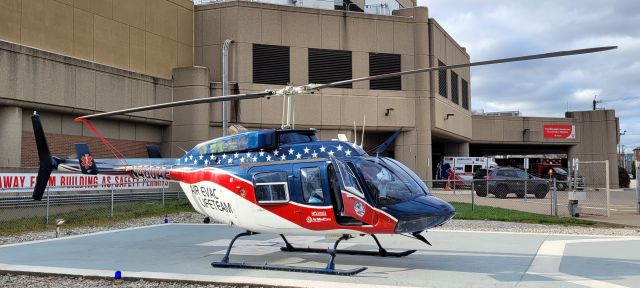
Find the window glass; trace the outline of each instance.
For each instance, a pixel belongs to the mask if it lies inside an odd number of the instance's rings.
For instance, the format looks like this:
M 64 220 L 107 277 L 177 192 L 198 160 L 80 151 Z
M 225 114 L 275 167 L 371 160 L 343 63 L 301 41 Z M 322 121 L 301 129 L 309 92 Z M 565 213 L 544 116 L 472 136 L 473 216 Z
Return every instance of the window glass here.
M 312 204 L 324 203 L 324 199 L 321 178 L 320 173 L 320 169 L 317 167 L 310 167 L 306 168 L 302 168 L 300 169 L 302 188 L 303 192 L 303 196 L 305 203 Z
M 351 168 L 343 163 L 342 161 L 335 159 L 334 162 L 338 165 L 337 170 L 341 178 L 346 190 L 351 193 L 364 199 L 365 198 L 361 188 L 360 187 L 356 178 L 355 174 Z
M 521 179 L 528 179 L 529 177 L 528 173 L 524 172 L 526 171 L 516 170 L 517 177 Z
M 464 170 L 466 172 L 472 172 L 472 170 L 473 166 L 471 165 L 465 165 Z
M 279 171 L 280 172 L 267 172 L 254 175 L 255 191 L 257 201 L 261 203 L 281 203 L 288 202 L 289 198 L 287 180 L 287 173 Z
M 421 196 L 425 195 L 425 192 L 407 175 L 402 174 L 397 171 L 393 172 L 386 167 L 378 163 L 366 160 L 358 162 L 358 167 L 369 190 L 377 200 L 379 204 L 386 205 L 390 205 L 395 204 Z
M 498 176 L 511 177 L 517 177 L 516 173 L 512 170 L 499 170 L 497 174 Z

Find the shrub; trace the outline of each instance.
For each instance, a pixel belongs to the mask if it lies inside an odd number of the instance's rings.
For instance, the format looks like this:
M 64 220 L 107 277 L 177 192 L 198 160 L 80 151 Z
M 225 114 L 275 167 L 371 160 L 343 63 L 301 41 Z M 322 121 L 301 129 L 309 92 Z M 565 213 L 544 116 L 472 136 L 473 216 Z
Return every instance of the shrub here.
M 618 172 L 619 170 L 619 184 L 621 188 L 629 188 L 630 183 L 630 179 L 629 174 L 624 167 L 619 167 Z

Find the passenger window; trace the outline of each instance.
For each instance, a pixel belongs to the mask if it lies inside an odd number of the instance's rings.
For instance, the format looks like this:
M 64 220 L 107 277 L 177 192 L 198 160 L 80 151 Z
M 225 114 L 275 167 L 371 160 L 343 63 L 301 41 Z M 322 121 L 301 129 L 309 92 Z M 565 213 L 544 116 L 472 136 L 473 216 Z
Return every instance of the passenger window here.
M 501 170 L 497 172 L 497 175 L 500 176 L 509 177 L 510 175 L 509 171 L 503 170 Z
M 303 192 L 303 196 L 305 203 L 312 204 L 317 204 L 324 203 L 324 199 L 321 178 L 320 173 L 320 169 L 316 167 L 310 167 L 308 168 L 302 168 L 300 169 L 302 188 Z
M 289 197 L 287 181 L 287 172 L 266 172 L 264 173 L 259 173 L 254 175 L 254 183 L 256 198 L 259 203 L 284 203 L 289 201 Z
M 472 167 L 474 166 L 470 165 L 465 165 L 464 170 L 465 168 L 465 172 L 472 172 Z

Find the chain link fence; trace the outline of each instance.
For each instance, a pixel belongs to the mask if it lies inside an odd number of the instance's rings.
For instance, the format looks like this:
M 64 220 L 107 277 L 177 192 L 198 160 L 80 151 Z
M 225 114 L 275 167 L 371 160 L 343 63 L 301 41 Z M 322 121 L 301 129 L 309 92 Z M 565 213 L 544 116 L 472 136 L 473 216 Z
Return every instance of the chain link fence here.
M 424 181 L 433 195 L 446 201 L 460 205 L 470 205 L 472 210 L 478 206 L 500 209 L 505 209 L 556 216 L 596 215 L 609 217 L 612 212 L 616 212 L 615 206 L 611 204 L 611 193 L 609 187 L 608 161 L 576 161 L 576 165 L 570 169 L 570 174 L 562 178 L 552 177 L 548 179 L 533 177 L 526 179 L 494 179 L 488 177 L 469 179 L 435 180 Z M 622 203 L 618 205 L 634 205 L 637 203 Z
M 183 205 L 190 205 L 182 191 L 172 185 L 167 188 L 136 190 L 130 190 L 114 189 L 113 185 L 102 185 L 98 186 L 85 185 L 81 186 L 58 186 L 53 189 L 47 189 L 41 201 L 32 200 L 31 189 L 0 189 L 0 230 L 19 229 L 23 227 L 34 227 L 40 225 L 54 225 L 57 219 L 64 219 L 66 223 L 73 223 L 82 222 L 90 225 L 92 221 L 102 221 L 106 219 L 114 219 L 125 215 L 134 216 L 156 214 L 160 216 L 166 210 Z

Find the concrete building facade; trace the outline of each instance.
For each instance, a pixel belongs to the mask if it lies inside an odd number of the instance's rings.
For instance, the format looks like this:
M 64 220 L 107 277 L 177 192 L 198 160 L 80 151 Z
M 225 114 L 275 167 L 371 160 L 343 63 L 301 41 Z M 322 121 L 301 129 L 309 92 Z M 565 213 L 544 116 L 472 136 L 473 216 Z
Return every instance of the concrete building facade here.
M 53 154 L 65 156 L 72 153 L 73 143 L 83 141 L 102 147 L 89 130 L 72 120 L 77 115 L 151 104 L 221 95 L 222 47 L 225 40 L 232 40 L 229 56 L 231 94 L 280 88 L 289 83 L 294 85 L 367 76 L 380 73 L 470 62 L 470 55 L 428 13 L 428 9 L 409 0 L 389 1 L 394 9 L 388 13 L 363 13 L 356 10 L 370 11 L 363 1 L 350 1 L 344 6 L 305 2 L 304 7 L 289 1 L 221 1 L 197 6 L 187 0 L 153 0 L 137 1 L 115 0 L 78 1 L 68 0 L 1 0 L 0 5 L 0 127 L 0 167 L 28 167 L 36 164 L 29 116 L 35 109 L 42 113 Z M 510 143 L 556 145 L 555 141 L 537 140 L 538 122 L 576 123 L 578 137 L 560 145 L 574 156 L 609 159 L 609 141 L 601 146 L 583 144 L 594 139 L 585 136 L 603 122 L 602 133 L 610 133 L 612 112 L 607 112 L 602 117 L 576 112 L 564 118 L 544 120 L 476 117 L 471 114 L 471 85 L 469 68 L 409 75 L 387 82 L 355 82 L 351 87 L 329 88 L 313 95 L 302 95 L 296 98 L 295 128 L 316 128 L 321 139 L 331 139 L 344 132 L 353 142 L 355 123 L 359 139 L 364 125 L 364 149 L 376 146 L 397 129 L 402 128 L 403 132 L 388 153 L 405 163 L 424 179 L 430 179 L 440 156 L 467 156 L 481 145 Z M 129 157 L 144 156 L 144 144 L 160 144 L 164 156 L 178 156 L 195 144 L 221 135 L 221 104 L 211 104 L 144 112 L 94 121 L 95 127 Z M 272 97 L 231 103 L 228 116 L 232 124 L 239 124 L 251 129 L 281 127 L 282 99 Z M 95 148 L 97 156 L 109 157 L 105 149 Z M 322 67 L 335 67 L 326 72 Z

